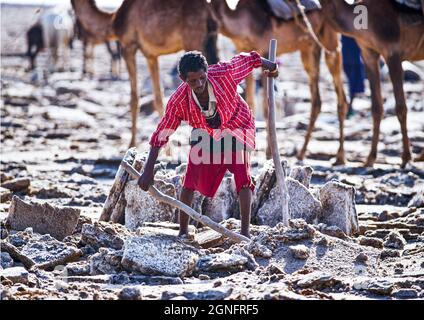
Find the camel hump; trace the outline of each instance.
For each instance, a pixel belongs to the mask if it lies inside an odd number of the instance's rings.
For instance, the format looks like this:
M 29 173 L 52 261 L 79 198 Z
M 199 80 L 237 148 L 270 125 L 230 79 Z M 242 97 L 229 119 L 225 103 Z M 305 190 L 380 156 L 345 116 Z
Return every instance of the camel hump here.
M 288 20 L 293 19 L 295 15 L 299 15 L 300 13 L 295 0 L 266 0 L 269 6 L 271 11 L 275 17 L 280 18 L 284 20 Z M 300 2 L 305 8 L 305 12 L 316 10 L 320 10 L 321 6 L 319 0 L 300 0 Z

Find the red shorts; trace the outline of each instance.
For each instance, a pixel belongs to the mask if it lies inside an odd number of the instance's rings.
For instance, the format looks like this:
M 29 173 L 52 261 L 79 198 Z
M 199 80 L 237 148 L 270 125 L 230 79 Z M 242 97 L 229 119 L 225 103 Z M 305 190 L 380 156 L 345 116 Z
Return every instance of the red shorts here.
M 250 188 L 253 193 L 254 187 L 251 177 L 250 152 L 242 150 L 233 152 L 219 153 L 208 153 L 203 156 L 201 151 L 199 151 L 193 146 L 190 151 L 189 159 L 183 185 L 184 189 L 195 190 L 208 197 L 214 197 L 227 170 L 228 169 L 234 176 L 236 186 L 237 194 L 244 188 Z

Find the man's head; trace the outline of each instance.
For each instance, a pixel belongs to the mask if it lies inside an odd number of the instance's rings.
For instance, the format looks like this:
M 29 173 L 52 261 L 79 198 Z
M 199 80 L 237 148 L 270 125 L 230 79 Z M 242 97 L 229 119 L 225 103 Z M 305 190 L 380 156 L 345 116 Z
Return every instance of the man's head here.
M 179 62 L 178 67 L 179 74 L 181 79 L 187 83 L 195 93 L 202 93 L 205 89 L 207 81 L 207 74 L 208 64 L 205 57 L 198 51 L 191 51 L 184 54 L 181 58 Z

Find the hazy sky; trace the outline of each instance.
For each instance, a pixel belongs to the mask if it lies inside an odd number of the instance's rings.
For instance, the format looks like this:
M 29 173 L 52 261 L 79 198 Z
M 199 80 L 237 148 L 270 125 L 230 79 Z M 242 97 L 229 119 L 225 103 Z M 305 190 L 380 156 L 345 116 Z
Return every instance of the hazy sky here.
M 0 0 L 0 3 L 5 3 L 24 4 L 45 5 L 53 5 L 65 2 L 62 0 Z M 96 3 L 101 7 L 117 7 L 121 4 L 123 0 L 96 0 Z M 228 3 L 230 7 L 231 7 L 235 6 L 238 1 L 239 0 L 227 0 Z

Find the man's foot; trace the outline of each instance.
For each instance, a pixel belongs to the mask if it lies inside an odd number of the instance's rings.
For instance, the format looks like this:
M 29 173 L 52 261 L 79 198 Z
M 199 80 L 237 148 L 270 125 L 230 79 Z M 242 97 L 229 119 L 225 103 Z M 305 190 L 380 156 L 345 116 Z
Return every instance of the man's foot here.
M 188 231 L 179 231 L 178 237 L 188 237 Z
M 190 241 L 189 242 L 194 240 L 194 236 L 193 234 L 185 233 L 181 233 L 181 231 L 178 235 L 178 238 L 184 242 L 186 241 Z
M 241 234 L 246 237 L 250 239 L 250 234 L 248 231 L 247 233 L 243 232 Z

